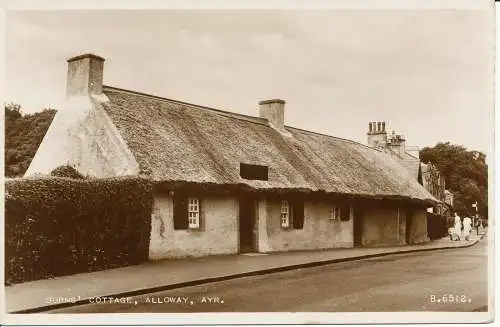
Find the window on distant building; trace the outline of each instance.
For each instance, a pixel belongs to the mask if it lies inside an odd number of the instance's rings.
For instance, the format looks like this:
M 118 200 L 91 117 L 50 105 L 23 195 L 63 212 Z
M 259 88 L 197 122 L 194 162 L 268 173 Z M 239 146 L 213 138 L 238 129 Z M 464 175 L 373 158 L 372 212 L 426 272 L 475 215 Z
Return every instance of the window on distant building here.
M 195 197 L 190 197 L 179 194 L 175 194 L 174 197 L 174 229 L 177 230 L 195 229 L 199 229 L 201 225 L 201 202 L 199 198 Z

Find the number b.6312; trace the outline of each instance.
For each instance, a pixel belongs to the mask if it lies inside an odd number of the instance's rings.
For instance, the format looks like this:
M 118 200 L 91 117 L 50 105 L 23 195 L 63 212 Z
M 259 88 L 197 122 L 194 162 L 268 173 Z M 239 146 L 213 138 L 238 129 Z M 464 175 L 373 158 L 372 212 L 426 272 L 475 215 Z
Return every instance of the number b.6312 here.
M 431 294 L 430 297 L 430 302 L 433 303 L 469 303 L 472 301 L 471 300 L 467 295 L 463 294 L 445 294 L 439 295 Z

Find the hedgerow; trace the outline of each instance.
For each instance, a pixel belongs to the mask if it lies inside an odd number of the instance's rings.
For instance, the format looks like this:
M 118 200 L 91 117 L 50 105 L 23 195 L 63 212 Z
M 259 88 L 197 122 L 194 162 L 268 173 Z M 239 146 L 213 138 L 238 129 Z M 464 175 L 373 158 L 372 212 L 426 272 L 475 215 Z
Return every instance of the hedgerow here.
M 431 213 L 427 212 L 427 229 L 428 235 L 430 239 L 439 239 L 443 237 L 446 237 L 448 233 L 447 218 L 444 216 Z
M 56 177 L 64 177 L 77 179 L 81 179 L 85 178 L 85 176 L 72 166 L 68 165 L 64 165 L 58 167 L 51 171 L 50 175 Z
M 149 240 L 152 205 L 152 185 L 148 180 L 138 178 L 81 179 L 54 177 L 31 179 L 7 180 L 5 190 L 5 281 L 6 285 L 34 280 L 135 264 L 148 260 Z

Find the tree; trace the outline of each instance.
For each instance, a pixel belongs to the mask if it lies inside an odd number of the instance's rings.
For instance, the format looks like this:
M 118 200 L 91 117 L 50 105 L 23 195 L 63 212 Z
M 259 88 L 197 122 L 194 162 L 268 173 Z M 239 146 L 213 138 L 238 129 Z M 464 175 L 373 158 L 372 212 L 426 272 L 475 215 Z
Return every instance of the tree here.
M 443 176 L 445 180 L 446 188 L 452 192 L 454 196 L 454 209 L 462 214 L 472 215 L 475 214 L 475 210 L 471 205 L 477 201 L 479 214 L 486 218 L 488 214 L 488 167 L 486 163 L 486 155 L 478 151 L 469 151 L 463 146 L 447 143 L 439 143 L 433 147 L 426 147 L 420 151 L 421 162 L 434 164 Z
M 56 112 L 56 109 L 44 109 L 43 111 L 32 114 L 23 114 L 21 106 L 18 104 L 10 103 L 5 105 L 5 175 L 8 177 L 18 177 L 23 175 L 26 171 L 50 125 Z

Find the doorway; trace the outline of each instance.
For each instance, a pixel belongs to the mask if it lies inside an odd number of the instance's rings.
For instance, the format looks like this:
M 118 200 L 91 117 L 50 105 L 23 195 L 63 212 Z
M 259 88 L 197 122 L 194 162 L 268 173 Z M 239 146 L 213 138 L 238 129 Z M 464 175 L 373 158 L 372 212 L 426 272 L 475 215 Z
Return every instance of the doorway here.
M 411 244 L 411 230 L 413 221 L 414 211 L 413 209 L 408 207 L 406 210 L 406 219 L 405 234 L 405 238 L 406 244 Z
M 354 210 L 353 221 L 354 246 L 357 247 L 361 247 L 362 245 L 362 240 L 364 224 L 364 210 L 361 208 L 355 206 Z
M 240 197 L 239 202 L 239 253 L 245 253 L 254 252 L 256 249 L 256 199 L 249 195 L 245 195 Z

